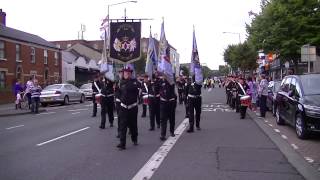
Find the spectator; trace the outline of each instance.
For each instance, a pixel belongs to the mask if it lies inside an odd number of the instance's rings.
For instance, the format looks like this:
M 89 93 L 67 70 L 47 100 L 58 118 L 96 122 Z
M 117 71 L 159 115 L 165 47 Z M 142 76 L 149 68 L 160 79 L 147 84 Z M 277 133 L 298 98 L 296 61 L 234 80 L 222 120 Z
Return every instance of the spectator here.
M 28 99 L 28 100 L 29 110 L 31 106 L 31 86 L 32 88 L 34 84 L 33 83 L 33 77 L 31 76 L 28 81 L 27 80 L 25 92 Z
M 256 81 L 253 81 L 252 77 L 249 76 L 247 79 L 248 85 L 249 86 L 248 95 L 252 96 L 251 97 L 251 109 L 254 111 L 256 111 L 256 104 L 258 96 L 257 90 L 257 86 L 255 82 Z
M 269 84 L 264 74 L 261 74 L 261 81 L 259 85 L 259 90 L 260 100 L 259 104 L 260 102 L 260 117 L 264 118 L 265 117 L 266 109 L 266 102 L 268 94 L 268 84 Z
M 34 79 L 33 84 L 33 85 L 30 90 L 31 94 L 31 99 L 32 105 L 31 112 L 38 113 L 39 106 L 40 100 L 41 88 L 38 84 L 38 80 Z

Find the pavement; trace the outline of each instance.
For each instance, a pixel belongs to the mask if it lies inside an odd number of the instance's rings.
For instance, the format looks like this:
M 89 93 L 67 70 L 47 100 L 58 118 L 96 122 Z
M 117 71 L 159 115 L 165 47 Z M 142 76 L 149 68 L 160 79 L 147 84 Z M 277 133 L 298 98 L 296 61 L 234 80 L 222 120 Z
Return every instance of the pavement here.
M 4 117 L 15 116 L 20 115 L 31 114 L 31 111 L 28 109 L 15 109 L 15 104 L 13 103 L 9 104 L 4 104 L 0 105 L 0 117 Z M 41 113 L 47 110 L 45 109 L 40 106 L 39 109 L 39 113 Z
M 116 137 L 117 127 L 109 127 L 104 130 L 99 130 L 100 120 L 100 115 L 94 118 L 90 117 L 92 108 L 91 102 L 61 106 L 47 107 L 45 112 L 37 114 L 26 114 L 22 116 L 14 116 L 0 117 L 0 179 L 12 180 L 29 179 L 77 179 L 81 180 L 93 179 L 97 180 L 108 179 L 124 180 L 133 179 L 159 179 L 163 180 L 180 179 L 192 180 L 197 179 L 260 179 L 264 180 L 277 179 L 299 180 L 304 179 L 320 179 L 315 167 L 310 163 L 285 140 L 274 131 L 270 126 L 250 112 L 245 119 L 240 119 L 239 115 L 225 105 L 225 95 L 224 90 L 215 88 L 212 92 L 203 91 L 201 130 L 190 134 L 185 132 L 188 127 L 188 119 L 184 118 L 184 109 L 183 105 L 178 105 L 176 112 L 176 137 L 168 137 L 167 141 L 163 142 L 159 140 L 160 130 L 150 131 L 148 118 L 140 118 L 142 107 L 139 107 L 138 125 L 139 131 L 138 146 L 134 146 L 128 136 L 127 141 L 127 149 L 119 152 L 115 146 L 120 142 Z M 282 128 L 290 128 L 286 126 Z

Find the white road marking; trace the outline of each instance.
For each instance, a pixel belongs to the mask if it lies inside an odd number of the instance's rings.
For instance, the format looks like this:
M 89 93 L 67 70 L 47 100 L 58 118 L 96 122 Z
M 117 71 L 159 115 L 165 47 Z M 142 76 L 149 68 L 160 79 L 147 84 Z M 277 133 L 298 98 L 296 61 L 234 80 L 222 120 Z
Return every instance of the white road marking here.
M 14 126 L 6 128 L 6 130 L 8 130 L 16 128 L 23 127 L 25 125 L 16 125 L 18 126 Z
M 313 159 L 309 157 L 305 157 L 305 158 L 309 163 L 313 163 L 315 161 Z
M 274 129 L 275 132 L 280 133 L 280 130 L 278 129 Z
M 114 119 L 118 119 L 117 115 L 116 117 L 115 115 Z
M 288 139 L 287 136 L 283 135 L 280 136 L 284 139 Z
M 47 141 L 37 144 L 37 146 L 41 146 L 46 144 L 60 139 L 71 135 L 85 130 L 90 128 L 91 127 L 87 127 L 80 129 L 76 131 L 74 131 L 70 133 L 63 135 Z
M 73 112 L 75 113 L 70 113 L 74 115 L 75 114 L 79 114 L 81 112 Z
M 291 145 L 296 151 L 298 148 L 298 146 L 294 144 L 291 144 Z
M 53 114 L 57 112 L 48 112 L 46 113 L 40 113 L 35 115 L 44 115 Z
M 92 105 L 94 104 L 89 104 L 84 106 L 90 107 L 94 106 Z
M 132 179 L 133 180 L 147 180 L 151 178 L 154 173 L 159 167 L 169 152 L 181 136 L 185 129 L 187 128 L 188 124 L 188 120 L 187 118 L 183 120 L 183 121 L 177 128 L 175 131 L 176 136 L 174 137 L 169 137 L 162 145 L 152 156 L 148 161 L 137 173 Z
M 84 111 L 89 109 L 75 109 L 71 110 L 67 110 L 72 112 L 75 111 Z
M 264 119 L 265 123 L 269 123 L 267 122 L 269 121 L 265 120 Z
M 271 127 L 273 127 L 273 125 L 271 124 L 267 124 Z

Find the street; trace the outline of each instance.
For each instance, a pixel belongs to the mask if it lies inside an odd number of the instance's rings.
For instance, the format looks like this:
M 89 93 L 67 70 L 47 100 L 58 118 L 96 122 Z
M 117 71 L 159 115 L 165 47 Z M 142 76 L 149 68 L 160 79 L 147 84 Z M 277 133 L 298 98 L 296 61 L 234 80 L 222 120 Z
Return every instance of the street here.
M 183 179 L 187 180 L 198 179 L 268 179 L 294 180 L 305 179 L 288 160 L 276 145 L 248 115 L 243 119 L 225 104 L 225 94 L 224 89 L 215 88 L 210 92 L 202 90 L 202 99 L 201 130 L 190 134 L 186 133 L 187 119 L 184 119 L 185 113 L 184 106 L 178 105 L 176 111 L 176 138 L 169 137 L 165 143 L 159 140 L 161 130 L 149 131 L 149 117 L 141 118 L 141 106 L 139 106 L 138 123 L 139 132 L 138 139 L 139 146 L 133 146 L 129 136 L 127 140 L 127 149 L 119 152 L 115 146 L 120 142 L 116 137 L 117 133 L 117 121 L 114 127 L 109 128 L 107 120 L 107 128 L 103 130 L 99 129 L 100 121 L 100 115 L 94 118 L 91 117 L 92 109 L 91 101 L 81 104 L 76 104 L 65 106 L 48 107 L 46 112 L 38 114 L 28 114 L 21 116 L 0 117 L 0 179 L 8 180 L 55 179 L 93 179 L 98 180 L 106 179 L 110 180 L 147 179 L 159 180 L 168 179 Z M 319 141 L 315 140 L 315 147 L 319 147 Z

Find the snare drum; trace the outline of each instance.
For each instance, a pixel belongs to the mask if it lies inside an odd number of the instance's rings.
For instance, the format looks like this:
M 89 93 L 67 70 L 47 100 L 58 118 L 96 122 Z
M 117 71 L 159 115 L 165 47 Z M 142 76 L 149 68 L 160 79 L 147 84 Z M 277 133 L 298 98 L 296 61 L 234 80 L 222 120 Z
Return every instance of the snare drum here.
M 240 100 L 241 106 L 250 106 L 251 102 L 251 97 L 247 95 L 246 95 L 242 97 L 240 97 Z
M 101 100 L 102 94 L 98 93 L 100 94 L 96 94 L 95 97 L 95 102 L 98 104 L 102 103 L 101 102 Z
M 149 100 L 148 95 L 145 95 L 141 98 L 143 98 L 143 104 L 148 105 L 149 104 Z

